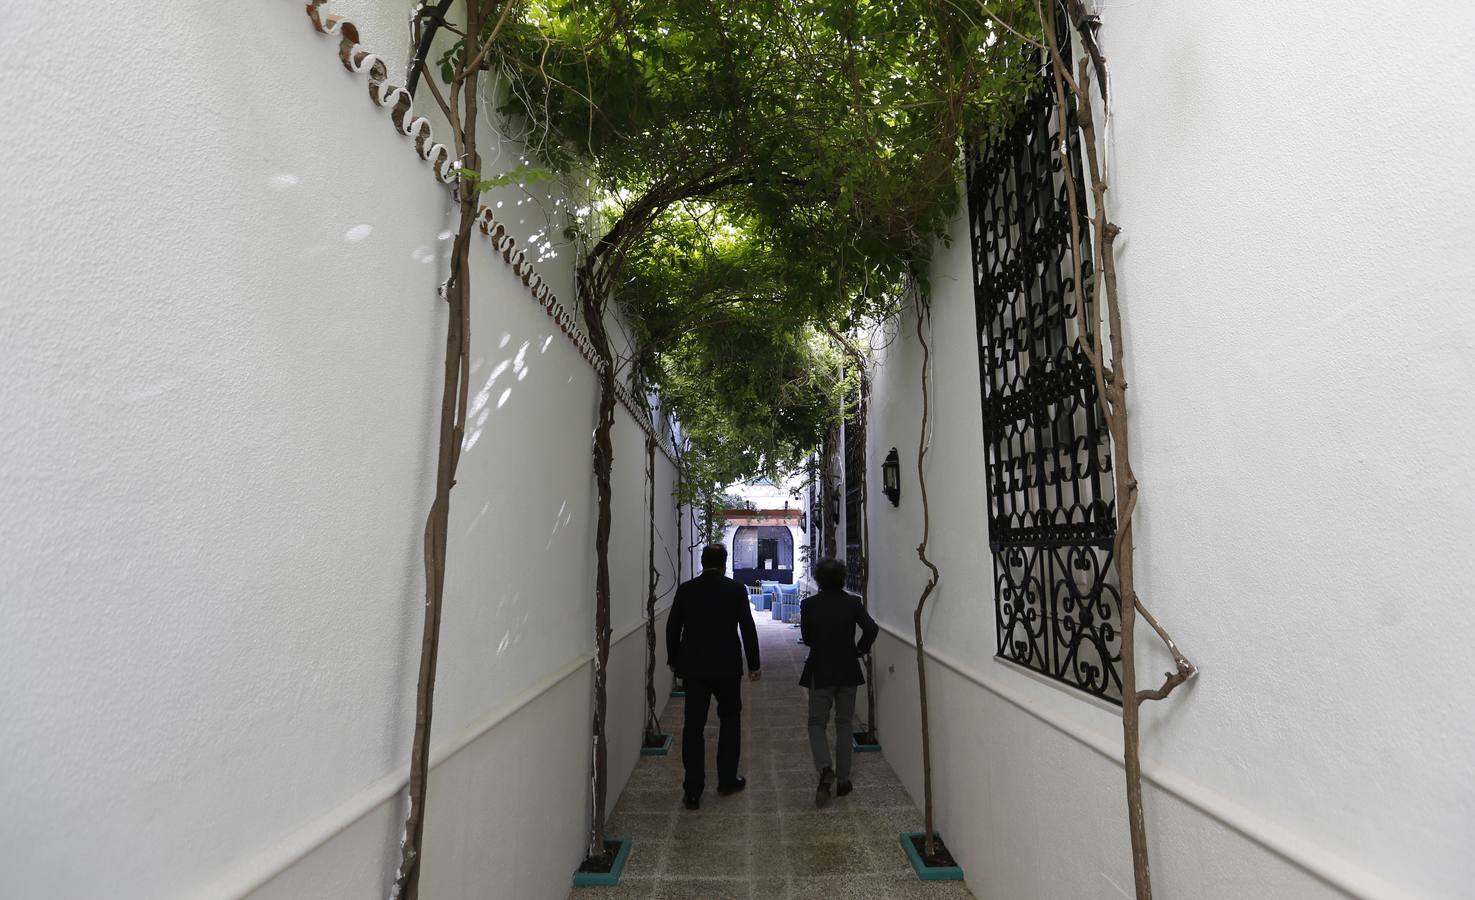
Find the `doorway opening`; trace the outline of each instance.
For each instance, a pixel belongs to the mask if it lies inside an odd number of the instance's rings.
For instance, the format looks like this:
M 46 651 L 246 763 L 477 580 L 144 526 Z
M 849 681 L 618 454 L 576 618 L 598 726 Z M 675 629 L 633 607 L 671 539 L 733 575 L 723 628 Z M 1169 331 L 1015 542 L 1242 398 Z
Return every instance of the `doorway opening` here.
M 793 538 L 788 526 L 741 526 L 736 529 L 733 539 L 733 576 L 738 582 L 749 585 L 755 585 L 760 581 L 771 581 L 791 585 L 794 579 L 793 556 Z

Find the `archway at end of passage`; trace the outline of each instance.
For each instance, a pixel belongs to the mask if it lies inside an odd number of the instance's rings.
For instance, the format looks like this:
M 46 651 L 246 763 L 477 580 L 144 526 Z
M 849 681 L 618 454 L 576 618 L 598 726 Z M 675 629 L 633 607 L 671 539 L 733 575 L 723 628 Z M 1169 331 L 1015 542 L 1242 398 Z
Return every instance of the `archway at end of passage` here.
M 787 526 L 738 526 L 733 539 L 733 577 L 742 584 L 755 585 L 760 581 L 771 581 L 792 585 L 794 578 L 793 554 L 794 548 L 793 536 Z

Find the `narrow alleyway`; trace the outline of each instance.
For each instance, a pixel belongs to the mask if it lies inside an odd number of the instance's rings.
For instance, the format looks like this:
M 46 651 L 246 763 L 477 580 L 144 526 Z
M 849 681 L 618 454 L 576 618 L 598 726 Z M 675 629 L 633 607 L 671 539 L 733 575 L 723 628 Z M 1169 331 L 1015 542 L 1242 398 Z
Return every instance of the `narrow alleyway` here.
M 740 771 L 748 778 L 745 792 L 720 798 L 712 785 L 717 729 L 715 710 L 708 716 L 707 741 L 709 784 L 699 811 L 682 808 L 680 749 L 683 700 L 673 697 L 662 720 L 665 731 L 676 736 L 669 756 L 641 758 L 611 817 L 609 835 L 634 839 L 632 852 L 619 887 L 574 889 L 571 898 L 660 898 L 664 900 L 726 900 L 782 898 L 971 898 L 963 883 L 921 883 L 914 874 L 898 841 L 899 832 L 921 830 L 922 815 L 880 754 L 855 754 L 852 774 L 855 792 L 818 810 L 814 804 L 815 778 L 805 732 L 806 692 L 797 684 L 804 656 L 797 629 L 771 620 L 766 612 L 755 614 L 762 651 L 763 678 L 757 683 L 744 682 L 743 738 Z

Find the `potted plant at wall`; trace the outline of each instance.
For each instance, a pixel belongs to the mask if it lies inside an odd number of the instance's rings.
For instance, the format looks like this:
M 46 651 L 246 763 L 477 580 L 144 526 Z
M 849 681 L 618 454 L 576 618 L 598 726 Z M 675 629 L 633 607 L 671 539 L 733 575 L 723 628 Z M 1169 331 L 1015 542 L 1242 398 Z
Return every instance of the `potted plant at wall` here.
M 646 440 L 646 466 L 647 498 L 649 514 L 647 588 L 645 616 L 646 630 L 645 704 L 646 710 L 641 749 L 641 756 L 667 755 L 672 745 L 673 736 L 662 732 L 657 710 L 657 699 L 655 685 L 657 632 L 656 627 L 656 604 L 658 597 L 657 589 L 660 573 L 656 566 L 655 547 L 656 538 L 655 515 L 656 506 L 655 471 L 656 434 L 653 422 Z
M 924 644 L 923 616 L 927 602 L 940 582 L 940 571 L 926 554 L 930 533 L 930 511 L 925 472 L 925 457 L 930 444 L 930 349 L 924 330 L 924 324 L 930 326 L 930 311 L 926 298 L 918 293 L 915 309 L 918 340 L 922 351 L 921 390 L 922 398 L 921 423 L 917 460 L 920 500 L 922 508 L 922 537 L 917 549 L 918 557 L 929 573 L 914 611 L 913 617 L 919 697 L 923 770 L 923 793 L 924 829 L 920 832 L 905 832 L 900 835 L 902 846 L 919 878 L 926 881 L 963 880 L 963 872 L 934 828 L 933 779 L 931 748 L 930 713 L 928 701 Z

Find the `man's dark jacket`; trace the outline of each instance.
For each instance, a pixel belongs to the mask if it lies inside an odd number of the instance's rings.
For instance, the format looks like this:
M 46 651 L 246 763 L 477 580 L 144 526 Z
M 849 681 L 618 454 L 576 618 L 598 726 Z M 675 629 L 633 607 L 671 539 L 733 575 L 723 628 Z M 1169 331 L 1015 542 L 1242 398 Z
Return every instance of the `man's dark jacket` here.
M 865 683 L 859 658 L 868 653 L 879 631 L 879 627 L 866 611 L 859 597 L 838 589 L 828 589 L 804 599 L 801 604 L 801 637 L 810 650 L 800 680 L 801 686 L 820 688 L 853 686 Z M 856 639 L 856 628 L 863 633 L 858 645 Z
M 680 678 L 716 678 L 743 675 L 743 651 L 745 647 L 748 671 L 757 671 L 760 667 L 758 639 L 746 588 L 723 575 L 720 570 L 708 570 L 678 587 L 667 624 L 668 663 Z M 740 646 L 738 632 L 740 628 L 742 637 Z

